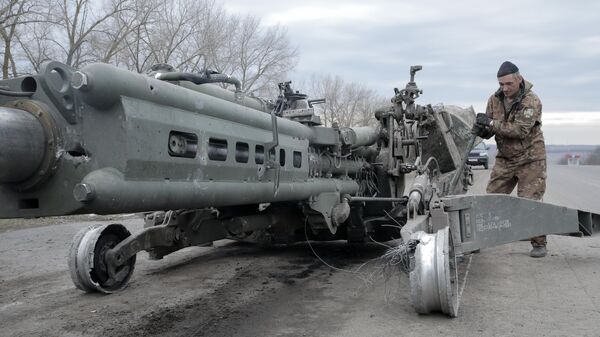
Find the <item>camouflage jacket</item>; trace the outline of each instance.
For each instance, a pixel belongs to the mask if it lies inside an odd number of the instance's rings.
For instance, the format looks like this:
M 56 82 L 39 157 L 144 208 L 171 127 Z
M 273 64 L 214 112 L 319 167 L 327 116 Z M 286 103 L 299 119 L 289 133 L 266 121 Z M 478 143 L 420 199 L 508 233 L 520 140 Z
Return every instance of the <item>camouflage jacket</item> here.
M 490 136 L 495 135 L 498 151 L 497 157 L 504 158 L 508 161 L 517 164 L 521 164 L 538 160 L 542 160 L 546 158 L 544 139 L 541 129 L 542 104 L 539 98 L 531 89 L 533 85 L 530 82 L 523 80 L 518 96 L 509 104 L 505 107 L 505 98 L 503 93 L 500 89 L 489 98 L 486 110 L 486 114 L 494 120 Z

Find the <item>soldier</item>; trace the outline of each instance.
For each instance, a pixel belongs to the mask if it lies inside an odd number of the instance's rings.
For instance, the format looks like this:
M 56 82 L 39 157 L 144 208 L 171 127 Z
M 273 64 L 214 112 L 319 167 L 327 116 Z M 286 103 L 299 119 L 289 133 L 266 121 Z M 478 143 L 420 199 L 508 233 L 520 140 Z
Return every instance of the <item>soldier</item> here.
M 540 99 L 531 89 L 533 85 L 522 77 L 517 66 L 510 62 L 506 61 L 499 68 L 497 76 L 500 87 L 488 100 L 486 112 L 477 114 L 474 132 L 483 138 L 488 138 L 495 136 L 498 151 L 495 162 L 486 191 L 490 193 L 501 193 L 510 194 L 517 185 L 517 196 L 537 200 L 542 200 L 546 187 L 546 159 L 544 139 L 541 127 L 542 105 Z M 530 253 L 531 257 L 544 257 L 546 253 L 546 235 L 531 238 L 532 249 Z

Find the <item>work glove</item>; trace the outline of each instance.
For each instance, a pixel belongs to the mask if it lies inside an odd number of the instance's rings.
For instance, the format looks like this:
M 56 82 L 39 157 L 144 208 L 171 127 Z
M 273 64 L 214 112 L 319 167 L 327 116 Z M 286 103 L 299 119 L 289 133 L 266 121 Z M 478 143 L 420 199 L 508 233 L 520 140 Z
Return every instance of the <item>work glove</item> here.
M 476 116 L 476 125 L 484 127 L 491 127 L 493 124 L 493 119 L 489 117 L 484 113 L 478 113 Z
M 486 128 L 475 123 L 471 131 L 472 134 L 483 138 L 483 137 L 487 132 Z

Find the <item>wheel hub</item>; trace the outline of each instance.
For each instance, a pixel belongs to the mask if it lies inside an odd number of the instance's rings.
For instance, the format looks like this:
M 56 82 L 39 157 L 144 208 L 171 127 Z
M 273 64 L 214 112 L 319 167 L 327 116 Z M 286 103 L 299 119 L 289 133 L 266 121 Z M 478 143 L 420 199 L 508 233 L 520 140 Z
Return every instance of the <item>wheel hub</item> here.
M 125 287 L 133 272 L 136 259 L 135 255 L 112 272 L 106 262 L 106 258 L 109 251 L 126 238 L 132 234 L 123 226 L 118 224 L 111 224 L 109 225 L 96 225 L 85 228 L 76 234 L 72 242 L 68 260 L 71 277 L 76 287 L 87 292 L 97 291 L 105 293 L 111 293 L 119 290 Z
M 456 266 L 456 259 L 454 253 L 451 235 L 448 226 L 434 234 L 428 234 L 422 231 L 417 232 L 413 234 L 412 238 L 420 241 L 415 250 L 415 267 L 410 273 L 411 300 L 416 311 L 421 314 L 425 314 L 440 311 L 452 317 L 456 317 L 458 309 L 458 281 Z

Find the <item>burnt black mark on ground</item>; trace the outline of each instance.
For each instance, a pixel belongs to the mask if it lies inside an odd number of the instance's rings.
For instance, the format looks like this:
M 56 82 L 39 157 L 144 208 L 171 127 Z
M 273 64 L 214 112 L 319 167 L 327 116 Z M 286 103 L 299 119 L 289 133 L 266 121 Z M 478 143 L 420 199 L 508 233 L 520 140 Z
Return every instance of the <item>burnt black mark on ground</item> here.
M 264 294 L 271 291 L 272 287 L 268 284 L 263 284 L 261 279 L 254 273 L 252 265 L 239 269 L 235 276 L 209 294 L 205 294 L 201 297 L 193 298 L 179 305 L 153 310 L 139 318 L 139 323 L 132 326 L 131 323 L 107 328 L 101 335 L 116 335 L 128 337 L 139 336 L 214 336 L 210 332 L 215 327 L 221 325 L 223 321 L 232 322 L 240 321 L 248 316 L 243 308 L 250 303 L 253 303 Z
M 260 261 L 247 265 L 235 267 L 235 275 L 217 288 L 212 292 L 171 307 L 155 309 L 140 317 L 139 324 L 129 325 L 125 322 L 106 328 L 104 333 L 111 335 L 122 335 L 127 337 L 140 336 L 177 336 L 181 335 L 200 336 L 226 336 L 225 331 L 243 323 L 244 319 L 258 308 L 263 301 L 268 301 L 277 295 L 278 291 L 297 284 L 298 280 L 307 279 L 320 270 L 324 270 L 324 266 L 319 260 L 293 257 L 299 251 L 292 249 L 292 256 L 285 255 L 283 259 L 270 257 L 271 264 Z M 287 257 L 309 263 L 299 264 L 288 264 Z M 261 258 L 269 259 L 269 253 Z
M 273 272 L 269 273 L 268 277 L 283 283 L 287 285 L 294 285 L 298 280 L 305 279 L 312 275 L 320 269 L 324 271 L 326 267 L 321 261 L 317 260 L 308 265 L 296 264 L 288 265 L 280 267 L 278 272 Z
M 334 272 L 323 261 L 337 268 L 353 267 L 383 254 L 385 249 L 377 245 L 348 246 L 345 242 L 311 242 L 312 248 L 306 243 L 275 246 L 265 249 L 250 245 L 233 243 L 179 263 L 168 266 L 158 273 L 165 273 L 170 270 L 201 267 L 207 261 L 228 263 L 233 258 L 258 259 L 248 265 L 234 267 L 235 275 L 210 293 L 203 292 L 202 296 L 183 300 L 181 303 L 153 310 L 140 317 L 138 322 L 116 320 L 115 324 L 99 332 L 104 335 L 118 335 L 127 337 L 140 336 L 231 336 L 250 314 L 262 309 L 261 304 L 272 300 L 282 291 L 318 276 L 320 282 L 328 283 L 328 279 Z M 319 257 L 314 256 L 313 250 L 317 253 Z M 264 258 L 270 262 L 265 263 Z
M 290 259 L 289 262 L 293 264 L 298 264 L 300 265 L 313 263 L 316 259 L 317 261 L 316 257 L 312 256 L 313 257 L 308 257 L 297 259 L 298 258 Z
M 212 249 L 208 251 L 199 251 L 198 255 L 175 263 L 170 263 L 166 262 L 164 267 L 158 267 L 159 269 L 151 271 L 146 275 L 160 274 L 164 274 L 170 271 L 186 267 L 219 260 L 227 260 L 237 257 L 245 257 L 260 258 L 278 256 L 284 256 L 289 257 L 290 263 L 299 264 L 301 265 L 315 263 L 313 262 L 320 259 L 335 267 L 343 268 L 349 264 L 360 263 L 364 262 L 382 255 L 385 250 L 385 247 L 375 244 L 348 245 L 345 241 L 325 242 L 301 242 L 288 245 L 274 245 L 266 247 L 259 247 L 253 244 L 234 241 L 223 246 Z M 313 251 L 319 256 L 317 257 L 313 252 Z

